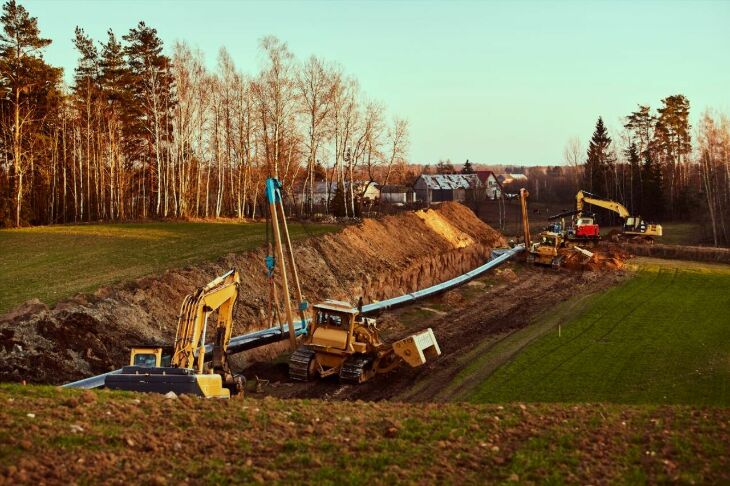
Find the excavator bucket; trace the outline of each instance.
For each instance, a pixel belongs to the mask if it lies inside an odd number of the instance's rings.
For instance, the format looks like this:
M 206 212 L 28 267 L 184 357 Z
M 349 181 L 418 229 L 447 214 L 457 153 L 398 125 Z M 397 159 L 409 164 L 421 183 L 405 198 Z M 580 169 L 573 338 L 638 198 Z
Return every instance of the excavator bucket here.
M 393 349 L 396 355 L 403 359 L 410 367 L 417 367 L 423 365 L 430 359 L 435 358 L 441 354 L 440 349 L 433 332 L 431 328 L 425 330 L 407 337 L 398 341 L 393 344 Z

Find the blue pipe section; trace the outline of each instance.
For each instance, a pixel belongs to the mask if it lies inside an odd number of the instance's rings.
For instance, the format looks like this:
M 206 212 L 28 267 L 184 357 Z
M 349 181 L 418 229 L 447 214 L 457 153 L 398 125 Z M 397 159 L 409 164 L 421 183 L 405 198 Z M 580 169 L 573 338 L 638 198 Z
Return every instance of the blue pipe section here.
M 490 260 L 486 263 L 464 274 L 442 283 L 431 287 L 397 297 L 362 306 L 362 314 L 374 313 L 385 309 L 408 304 L 421 299 L 446 291 L 463 284 L 475 278 L 506 261 L 518 253 L 524 250 L 524 245 L 518 245 L 513 248 L 493 250 Z
M 281 327 L 274 327 L 231 338 L 228 348 L 228 353 L 233 354 L 268 344 L 288 339 L 288 324 L 285 324 Z M 105 381 L 106 376 L 121 373 L 121 368 L 116 370 L 62 385 L 63 388 L 87 389 L 96 388 L 103 386 Z M 299 336 L 307 333 L 308 321 L 303 323 L 300 321 L 294 324 L 295 334 Z M 212 358 L 212 344 L 205 345 L 206 359 Z
M 408 294 L 363 306 L 361 314 L 368 314 L 403 305 L 446 291 L 463 284 L 498 266 L 520 252 L 524 250 L 524 245 L 518 245 L 513 248 L 493 250 L 490 260 L 486 263 L 462 275 L 437 285 Z M 233 354 L 268 344 L 288 339 L 288 323 L 280 327 L 274 327 L 231 338 L 228 348 L 228 353 Z M 104 386 L 105 376 L 121 373 L 121 368 L 110 372 L 65 384 L 62 388 L 90 389 Z M 294 324 L 296 336 L 307 334 L 308 322 L 299 321 Z M 212 352 L 212 344 L 205 347 L 206 356 Z M 276 181 L 276 179 L 267 179 L 267 196 L 268 198 L 269 181 Z

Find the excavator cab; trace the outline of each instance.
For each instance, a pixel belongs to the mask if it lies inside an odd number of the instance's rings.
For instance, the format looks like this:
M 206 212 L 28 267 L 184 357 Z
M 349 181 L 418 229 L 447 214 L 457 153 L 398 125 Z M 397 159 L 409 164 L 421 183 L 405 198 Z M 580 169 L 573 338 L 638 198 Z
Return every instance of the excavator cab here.
M 152 367 L 158 367 L 162 366 L 162 347 L 135 347 L 131 349 L 129 366 Z

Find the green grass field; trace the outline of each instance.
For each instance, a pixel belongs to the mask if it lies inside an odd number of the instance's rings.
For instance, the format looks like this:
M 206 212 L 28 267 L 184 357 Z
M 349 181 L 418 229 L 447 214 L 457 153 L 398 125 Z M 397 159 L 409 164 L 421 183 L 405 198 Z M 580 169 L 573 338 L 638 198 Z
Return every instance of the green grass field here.
M 0 385 L 0 484 L 80 483 L 201 484 L 253 483 L 282 484 L 505 484 L 584 484 L 602 482 L 613 484 L 675 483 L 726 484 L 730 477 L 727 422 L 729 409 L 674 406 L 523 404 L 408 404 L 388 402 L 256 399 L 206 400 L 186 396 L 170 400 L 159 395 L 101 391 L 66 390 L 53 387 Z
M 80 292 L 90 292 L 101 286 L 161 272 L 168 269 L 207 260 L 213 260 L 228 253 L 245 251 L 263 245 L 265 240 L 265 225 L 261 223 L 245 223 L 162 222 L 158 223 L 45 226 L 0 231 L 0 314 L 29 299 L 37 297 L 49 305 Z M 290 224 L 290 232 L 293 239 L 337 231 L 339 227 L 331 225 Z
M 601 294 L 579 299 L 577 305 L 562 305 L 541 317 L 540 321 L 510 336 L 500 346 L 474 358 L 473 362 L 456 380 L 466 380 L 481 368 L 490 366 L 512 344 L 524 341 L 528 344 L 477 385 L 465 391 L 460 398 L 475 402 L 529 401 L 534 402 L 599 402 L 713 405 L 730 406 L 730 266 L 648 259 L 639 259 L 637 275 L 621 285 Z M 547 323 L 549 330 L 528 343 L 542 323 Z

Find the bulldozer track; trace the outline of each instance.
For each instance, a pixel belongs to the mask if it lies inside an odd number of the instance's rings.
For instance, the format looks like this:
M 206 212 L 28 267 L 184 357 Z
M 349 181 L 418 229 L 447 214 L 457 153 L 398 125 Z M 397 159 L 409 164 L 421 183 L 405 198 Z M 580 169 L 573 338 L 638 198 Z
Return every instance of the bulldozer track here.
M 359 383 L 366 380 L 368 378 L 367 374 L 373 362 L 373 358 L 366 356 L 353 356 L 345 360 L 339 374 L 340 380 L 345 382 L 354 383 Z
M 310 377 L 309 372 L 310 365 L 315 356 L 315 352 L 309 348 L 301 347 L 296 350 L 290 357 L 289 362 L 289 375 L 290 379 L 301 381 L 308 381 Z

